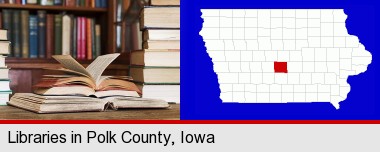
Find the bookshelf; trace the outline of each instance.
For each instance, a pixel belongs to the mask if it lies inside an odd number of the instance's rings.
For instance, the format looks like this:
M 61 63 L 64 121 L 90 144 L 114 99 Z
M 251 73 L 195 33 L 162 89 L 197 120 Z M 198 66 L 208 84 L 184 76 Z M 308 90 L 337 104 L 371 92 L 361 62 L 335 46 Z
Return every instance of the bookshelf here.
M 43 10 L 48 13 L 55 14 L 64 13 L 94 18 L 101 28 L 101 54 L 116 53 L 116 18 L 117 0 L 107 0 L 108 8 L 97 8 L 77 6 L 51 6 L 33 5 L 25 4 L 27 5 L 13 4 L 0 4 L 0 12 L 4 9 L 21 10 L 27 10 L 30 12 L 35 14 L 38 10 Z M 54 74 L 42 69 L 45 68 L 59 68 L 60 64 L 53 59 L 41 58 L 25 58 L 7 57 L 6 63 L 10 69 L 9 77 L 11 78 L 11 88 L 14 93 L 23 92 L 32 92 L 32 86 L 40 79 L 43 74 Z M 128 75 L 129 54 L 123 53 L 105 72 L 105 74 L 114 75 Z M 77 61 L 87 67 L 93 60 L 82 59 Z M 129 3 L 129 0 L 125 0 L 125 3 Z

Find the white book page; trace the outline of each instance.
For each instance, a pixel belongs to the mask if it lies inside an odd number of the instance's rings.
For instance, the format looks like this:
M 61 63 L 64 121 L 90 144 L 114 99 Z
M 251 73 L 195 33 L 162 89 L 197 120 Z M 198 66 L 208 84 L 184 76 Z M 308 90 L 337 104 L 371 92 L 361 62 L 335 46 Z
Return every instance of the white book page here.
M 96 82 L 96 86 L 98 86 L 100 84 L 101 76 L 104 71 L 109 65 L 110 64 L 120 55 L 119 53 L 115 53 L 113 54 L 109 54 L 100 56 L 95 59 L 85 70 L 89 71 L 88 72 L 94 80 Z
M 63 67 L 68 69 L 74 71 L 81 73 L 90 77 L 92 76 L 84 67 L 73 58 L 69 55 L 53 55 L 55 56 L 51 56 L 61 64 L 63 65 Z

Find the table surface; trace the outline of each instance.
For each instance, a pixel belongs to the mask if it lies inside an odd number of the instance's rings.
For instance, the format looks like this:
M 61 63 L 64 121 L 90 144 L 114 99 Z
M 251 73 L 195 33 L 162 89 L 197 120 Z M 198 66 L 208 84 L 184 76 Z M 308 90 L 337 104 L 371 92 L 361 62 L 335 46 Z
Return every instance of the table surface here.
M 15 120 L 19 119 L 26 120 L 174 120 L 178 120 L 180 112 L 180 104 L 171 104 L 169 109 L 120 109 L 116 111 L 94 112 L 69 113 L 47 114 L 38 114 L 10 106 L 0 106 L 0 119 L 4 120 Z

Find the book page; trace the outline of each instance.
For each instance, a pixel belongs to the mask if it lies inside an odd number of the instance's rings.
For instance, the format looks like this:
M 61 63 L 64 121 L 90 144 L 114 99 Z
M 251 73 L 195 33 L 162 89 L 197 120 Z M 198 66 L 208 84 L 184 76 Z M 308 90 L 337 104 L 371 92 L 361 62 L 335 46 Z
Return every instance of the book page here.
M 88 76 L 91 77 L 90 73 L 79 63 L 73 58 L 69 55 L 53 55 L 55 56 L 51 56 L 66 68 L 70 70 L 78 72 Z
M 100 82 L 100 78 L 105 69 L 107 68 L 109 64 L 115 60 L 120 54 L 119 53 L 115 53 L 113 54 L 103 55 L 96 58 L 86 69 L 93 79 L 95 80 L 97 86 L 98 85 L 99 85 L 101 81 Z

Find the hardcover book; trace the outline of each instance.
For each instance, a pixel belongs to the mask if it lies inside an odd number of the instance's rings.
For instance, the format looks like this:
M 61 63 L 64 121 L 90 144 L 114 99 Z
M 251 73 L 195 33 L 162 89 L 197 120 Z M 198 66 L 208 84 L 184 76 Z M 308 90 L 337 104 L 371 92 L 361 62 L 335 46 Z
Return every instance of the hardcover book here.
M 149 66 L 160 66 L 175 67 L 179 67 L 180 65 L 180 51 L 178 50 L 167 50 L 162 49 L 164 50 L 144 50 L 132 51 L 131 54 L 131 63 L 132 65 Z
M 121 76 L 101 76 L 103 72 L 109 64 L 119 56 L 119 54 L 109 54 L 107 55 L 99 56 L 86 68 L 85 68 L 69 55 L 58 55 L 52 56 L 65 68 L 57 69 L 49 69 L 63 72 L 68 74 L 66 75 L 45 75 L 41 81 L 34 86 L 34 93 L 42 95 L 71 95 L 94 96 L 99 97 L 119 95 L 117 96 L 133 96 L 138 97 L 141 93 L 135 84 L 131 80 L 129 77 Z
M 46 27 L 47 27 L 46 37 L 48 38 L 46 44 L 46 58 L 51 59 L 55 51 L 55 46 L 54 48 L 55 40 L 54 42 L 55 37 L 54 26 L 54 19 L 55 19 L 53 14 L 48 14 L 47 17 Z
M 141 23 L 141 29 L 150 28 L 159 28 L 157 29 L 164 28 L 180 28 L 180 8 L 178 7 L 145 7 L 142 11 L 140 23 Z
M 37 113 L 53 113 L 76 112 L 103 111 L 110 110 L 114 110 L 128 108 L 168 108 L 169 104 L 162 100 L 141 98 L 127 97 L 117 97 L 103 98 L 101 99 L 88 97 L 72 96 L 43 96 L 30 93 L 16 93 L 10 100 L 7 104 L 13 106 L 23 109 L 31 111 Z
M 40 58 L 45 58 L 46 52 L 46 11 L 40 11 L 40 10 L 36 13 L 38 13 L 38 52 L 39 52 L 38 54 Z
M 29 11 L 25 10 L 22 10 L 21 13 L 21 47 L 22 57 L 24 58 L 28 58 L 29 56 L 29 24 Z
M 20 22 L 21 18 L 21 11 L 19 10 L 14 10 L 12 13 L 12 33 L 12 40 L 11 38 L 12 46 L 12 53 L 14 57 L 21 57 L 21 34 L 20 36 L 21 26 Z
M 55 15 L 54 27 L 55 35 L 54 33 L 55 37 L 54 39 L 55 49 L 55 53 L 53 54 L 58 55 L 62 55 L 62 15 L 60 14 L 56 14 L 58 15 Z
M 180 82 L 180 68 L 178 67 L 163 67 L 133 66 L 134 65 L 130 66 L 130 75 L 133 79 L 133 81 L 141 83 L 150 84 L 179 84 Z
M 38 56 L 38 25 L 38 19 L 37 15 L 30 15 L 29 18 L 29 44 L 30 58 L 37 58 Z

